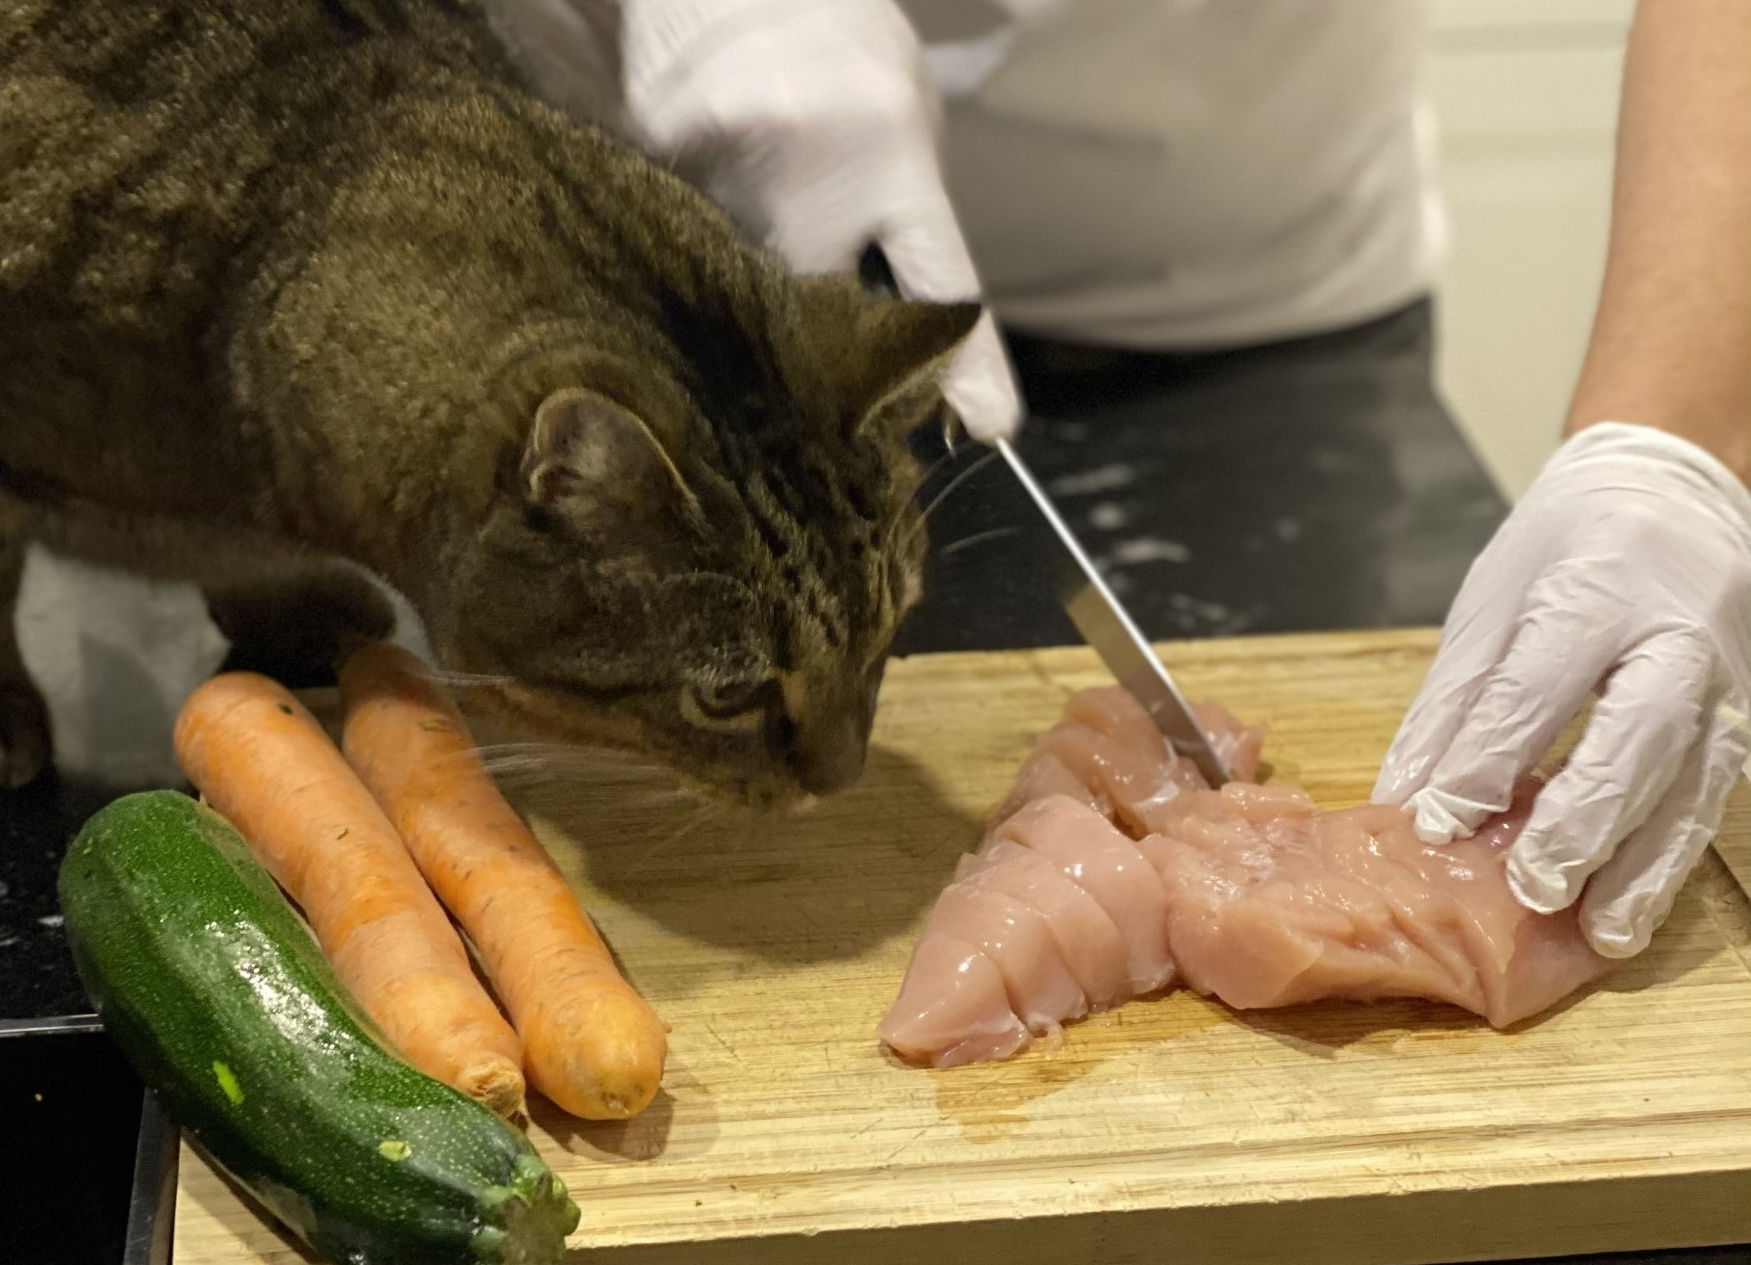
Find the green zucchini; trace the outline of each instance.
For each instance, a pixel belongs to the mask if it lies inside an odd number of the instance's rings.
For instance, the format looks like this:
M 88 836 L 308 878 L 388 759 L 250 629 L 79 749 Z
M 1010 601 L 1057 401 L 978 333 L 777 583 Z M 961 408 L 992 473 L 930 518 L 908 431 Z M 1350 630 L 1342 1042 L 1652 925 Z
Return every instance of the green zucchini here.
M 174 1120 L 227 1172 L 306 1245 L 338 1265 L 520 1265 L 559 1260 L 580 1212 L 522 1134 L 483 1107 L 393 1055 L 342 985 L 306 929 L 231 825 L 182 793 L 151 791 L 120 798 L 93 816 L 70 847 L 58 875 L 61 906 L 78 969 L 109 1033 Z

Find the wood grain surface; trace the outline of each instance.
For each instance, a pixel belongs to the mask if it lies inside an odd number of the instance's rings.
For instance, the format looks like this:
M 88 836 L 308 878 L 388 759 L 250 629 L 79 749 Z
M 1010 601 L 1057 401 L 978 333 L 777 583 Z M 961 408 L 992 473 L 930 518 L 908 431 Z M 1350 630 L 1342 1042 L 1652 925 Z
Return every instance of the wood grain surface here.
M 584 1210 L 573 1255 L 611 1263 L 993 1262 L 1030 1264 L 1426 1262 L 1751 1241 L 1751 911 L 1751 800 L 1740 786 L 1721 837 L 1650 950 L 1541 1021 L 1499 1034 L 1459 1011 L 1425 1003 L 1329 1004 L 1242 1015 L 1184 992 L 1136 1003 L 1070 1027 L 1060 1049 L 942 1073 L 900 1066 L 874 1037 L 925 913 L 1031 746 L 1073 690 L 1107 680 L 1092 654 L 1083 649 L 920 657 L 895 664 L 885 687 L 869 771 L 857 788 L 803 816 L 780 820 L 701 816 L 658 797 L 656 783 L 578 776 L 519 797 L 635 980 L 674 1027 L 666 1089 L 644 1116 L 624 1124 L 581 1124 L 539 1107 L 531 1135 Z M 1171 643 L 1163 655 L 1194 696 L 1222 698 L 1243 718 L 1269 723 L 1272 778 L 1302 783 L 1329 807 L 1360 802 L 1436 643 L 1432 631 Z M 173 1250 L 177 1265 L 249 1265 L 305 1259 L 185 1145 Z

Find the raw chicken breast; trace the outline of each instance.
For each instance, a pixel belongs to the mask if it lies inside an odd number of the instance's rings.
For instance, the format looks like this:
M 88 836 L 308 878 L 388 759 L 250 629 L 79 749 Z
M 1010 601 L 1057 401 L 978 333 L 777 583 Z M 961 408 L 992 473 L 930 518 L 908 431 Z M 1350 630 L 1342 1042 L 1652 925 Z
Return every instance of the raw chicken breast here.
M 1505 880 L 1506 854 L 1537 788 L 1527 783 L 1510 812 L 1446 849 L 1424 847 L 1399 809 L 1376 805 L 1323 813 L 1300 788 L 1255 785 L 1264 731 L 1245 726 L 1218 704 L 1199 704 L 1196 713 L 1236 779 L 1216 791 L 1175 754 L 1139 704 L 1118 686 L 1078 693 L 1026 761 L 978 851 L 965 857 L 926 924 L 899 997 L 881 1026 L 881 1037 L 902 1056 L 940 1066 L 1008 1056 L 1059 1024 L 1180 980 L 1238 1009 L 1283 1006 L 1324 998 L 1422 997 L 1465 1007 L 1499 1028 L 1539 1014 L 1610 967 L 1582 938 L 1573 913 L 1537 916 L 1515 902 Z
M 1199 828 L 1149 841 L 1146 850 L 1169 892 L 1169 937 L 1189 985 L 1238 1009 L 1273 1007 L 1333 996 L 1367 1000 L 1406 995 L 1446 1001 L 1480 1014 L 1494 1026 L 1507 1026 L 1547 1008 L 1606 969 L 1578 932 L 1573 911 L 1545 918 L 1531 913 L 1514 901 L 1503 875 L 1507 850 L 1524 819 L 1531 787 L 1519 806 L 1493 828 L 1439 850 L 1421 845 L 1404 815 L 1377 807 L 1271 820 L 1253 828 L 1252 838 Z

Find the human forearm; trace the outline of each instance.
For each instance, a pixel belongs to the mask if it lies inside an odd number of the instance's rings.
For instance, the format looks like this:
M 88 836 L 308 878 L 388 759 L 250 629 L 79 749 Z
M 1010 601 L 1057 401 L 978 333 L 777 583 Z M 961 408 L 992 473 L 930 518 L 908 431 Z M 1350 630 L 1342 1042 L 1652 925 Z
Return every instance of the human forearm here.
M 1411 809 L 1424 842 L 1437 845 L 1475 829 L 1545 757 L 1568 723 L 1594 702 L 1582 735 L 1543 790 L 1506 860 L 1507 879 L 1522 904 L 1545 914 L 1576 907 L 1581 929 L 1600 954 L 1622 958 L 1643 950 L 1718 827 L 1751 745 L 1751 436 L 1751 1 L 1642 0 L 1626 61 L 1610 254 L 1591 344 L 1565 429 L 1567 436 L 1473 567 L 1449 615 L 1436 659 L 1384 762 L 1375 795 Z
M 1566 436 L 1606 420 L 1637 422 L 1673 432 L 1709 450 L 1744 479 L 1751 479 L 1751 4 L 1743 0 L 1643 0 L 1636 15 L 1626 57 L 1609 257 L 1592 339 L 1565 427 Z

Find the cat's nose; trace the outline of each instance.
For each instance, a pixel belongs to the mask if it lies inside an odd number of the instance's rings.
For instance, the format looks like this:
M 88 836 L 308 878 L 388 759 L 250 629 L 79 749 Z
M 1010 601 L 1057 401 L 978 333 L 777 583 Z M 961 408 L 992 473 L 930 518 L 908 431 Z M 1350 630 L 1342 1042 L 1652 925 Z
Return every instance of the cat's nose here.
M 792 762 L 797 782 L 802 790 L 812 795 L 826 795 L 850 786 L 858 779 L 864 769 L 867 747 L 866 727 L 853 717 L 844 717 L 800 727 L 792 753 Z

